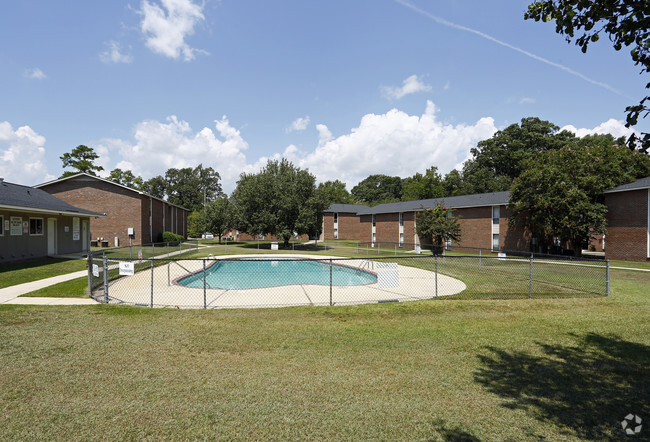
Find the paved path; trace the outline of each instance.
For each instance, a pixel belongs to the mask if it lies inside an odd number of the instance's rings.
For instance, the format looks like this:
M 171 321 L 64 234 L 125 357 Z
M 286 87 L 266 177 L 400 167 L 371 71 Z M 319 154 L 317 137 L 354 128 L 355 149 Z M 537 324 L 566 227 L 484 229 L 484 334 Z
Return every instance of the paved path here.
M 62 282 L 86 276 L 88 275 L 87 269 L 77 272 L 61 275 L 8 287 L 0 290 L 0 304 L 46 305 L 80 305 L 97 304 L 97 302 L 90 298 L 65 298 L 43 297 L 20 297 L 21 295 Z

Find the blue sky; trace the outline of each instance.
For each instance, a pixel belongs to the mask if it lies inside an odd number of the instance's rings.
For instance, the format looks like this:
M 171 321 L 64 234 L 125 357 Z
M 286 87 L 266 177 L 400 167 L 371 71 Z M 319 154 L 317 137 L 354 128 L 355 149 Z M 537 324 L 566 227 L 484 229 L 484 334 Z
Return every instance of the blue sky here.
M 350 187 L 372 173 L 409 176 L 436 165 L 443 174 L 462 164 L 478 141 L 525 117 L 534 115 L 583 134 L 602 132 L 624 135 L 625 106 L 637 103 L 643 95 L 645 82 L 625 49 L 617 53 L 604 37 L 585 54 L 556 33 L 554 25 L 522 20 L 528 1 L 424 0 L 322 1 L 176 0 L 112 1 L 108 2 L 25 0 L 5 4 L 0 24 L 0 176 L 11 182 L 32 185 L 58 177 L 62 172 L 60 156 L 82 143 L 98 151 L 105 174 L 117 166 L 148 179 L 173 167 L 211 166 L 221 174 L 225 191 L 231 192 L 241 172 L 255 172 L 270 158 L 286 157 L 314 174 L 318 181 L 341 179 Z M 637 128 L 648 131 L 647 120 Z

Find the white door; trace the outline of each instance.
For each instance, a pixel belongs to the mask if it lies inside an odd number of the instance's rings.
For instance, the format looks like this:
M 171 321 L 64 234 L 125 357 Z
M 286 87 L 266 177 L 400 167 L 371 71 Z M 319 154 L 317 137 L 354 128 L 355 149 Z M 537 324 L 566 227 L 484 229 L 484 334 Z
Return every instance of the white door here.
M 88 221 L 83 219 L 82 224 L 82 233 L 81 231 L 82 239 L 82 250 L 84 251 L 88 251 Z
M 56 255 L 57 253 L 57 221 L 55 218 L 48 218 L 48 228 L 47 232 L 48 237 L 47 242 L 48 240 L 48 255 Z

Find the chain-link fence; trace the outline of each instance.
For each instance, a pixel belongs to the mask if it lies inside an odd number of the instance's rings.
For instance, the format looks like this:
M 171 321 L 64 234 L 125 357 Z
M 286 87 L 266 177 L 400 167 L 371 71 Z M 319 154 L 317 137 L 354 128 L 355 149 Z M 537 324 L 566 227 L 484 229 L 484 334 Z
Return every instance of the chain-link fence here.
M 421 255 L 408 257 L 339 258 L 327 257 L 260 257 L 184 259 L 160 258 L 142 259 L 92 254 L 89 258 L 89 287 L 91 296 L 99 302 L 157 307 L 200 308 L 234 308 L 309 305 L 337 305 L 436 299 L 497 299 L 605 296 L 609 294 L 609 262 L 600 260 L 573 260 L 541 259 L 536 257 L 452 256 Z

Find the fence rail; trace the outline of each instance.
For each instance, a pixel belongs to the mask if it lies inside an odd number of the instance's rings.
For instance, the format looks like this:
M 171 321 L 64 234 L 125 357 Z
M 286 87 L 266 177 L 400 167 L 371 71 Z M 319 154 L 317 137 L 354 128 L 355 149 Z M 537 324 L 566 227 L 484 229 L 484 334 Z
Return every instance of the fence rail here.
M 605 296 L 609 294 L 609 262 L 600 260 L 570 260 L 510 256 L 428 255 L 355 258 L 272 256 L 237 258 L 218 258 L 212 257 L 197 259 L 164 257 L 140 259 L 108 254 L 92 253 L 89 257 L 89 293 L 99 302 L 157 307 L 200 308 L 236 308 L 305 305 L 337 305 L 434 299 L 498 299 Z

